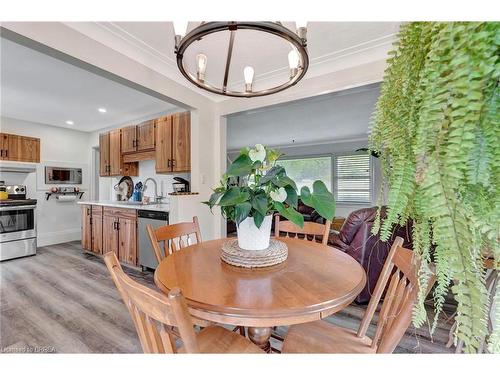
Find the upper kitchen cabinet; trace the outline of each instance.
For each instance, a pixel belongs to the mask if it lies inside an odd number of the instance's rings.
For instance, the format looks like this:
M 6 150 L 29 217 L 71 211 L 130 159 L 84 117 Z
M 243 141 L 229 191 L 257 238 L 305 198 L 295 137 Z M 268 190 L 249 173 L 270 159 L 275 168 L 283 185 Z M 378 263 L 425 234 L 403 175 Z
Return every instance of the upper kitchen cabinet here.
M 131 153 L 154 150 L 155 146 L 155 124 L 154 120 L 148 120 L 136 126 L 130 126 L 122 128 L 121 131 L 122 148 L 121 153 Z
M 154 150 L 155 148 L 155 124 L 154 120 L 149 120 L 142 123 L 137 126 L 137 141 L 136 143 L 137 151 L 141 151 Z
M 40 138 L 27 137 L 13 134 L 0 133 L 0 159 L 3 160 L 27 162 L 31 162 L 40 163 Z
M 123 153 L 127 153 L 136 152 L 136 126 L 126 126 L 128 127 L 121 128 L 121 152 Z
M 190 112 L 184 112 L 182 113 L 174 114 L 172 117 L 172 172 L 188 172 L 191 168 L 191 131 Z
M 110 160 L 109 162 L 110 153 L 109 146 L 110 146 L 109 142 L 110 134 L 108 133 L 101 133 L 99 136 L 99 140 L 100 162 L 100 176 L 110 176 L 109 172 Z
M 121 129 L 117 129 L 100 135 L 99 139 L 100 145 L 100 176 L 104 177 L 107 176 L 138 176 L 138 162 L 130 163 L 124 163 L 122 158 L 121 143 Z
M 167 117 L 162 117 L 155 120 L 156 124 L 156 150 L 155 154 L 156 166 L 156 173 L 166 173 L 171 172 L 172 138 L 172 116 L 165 116 Z
M 191 135 L 190 112 L 184 112 L 161 118 L 156 120 L 156 173 L 183 172 L 189 172 L 191 168 L 190 152 L 191 154 Z

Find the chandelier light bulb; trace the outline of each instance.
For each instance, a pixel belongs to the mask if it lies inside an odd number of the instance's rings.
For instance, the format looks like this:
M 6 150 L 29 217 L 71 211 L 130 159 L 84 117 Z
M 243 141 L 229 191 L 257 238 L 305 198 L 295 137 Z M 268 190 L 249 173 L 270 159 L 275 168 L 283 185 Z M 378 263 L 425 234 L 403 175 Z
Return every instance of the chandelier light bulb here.
M 245 88 L 247 92 L 253 91 L 252 90 L 252 86 L 254 75 L 254 71 L 253 67 L 249 66 L 247 66 L 244 68 L 244 72 Z
M 307 26 L 308 22 L 306 21 L 297 21 L 296 24 L 296 31 L 298 36 L 305 42 L 307 38 Z
M 296 21 L 296 28 L 298 29 L 303 28 L 307 28 L 307 23 L 309 22 L 301 20 L 303 21 Z
M 199 54 L 196 56 L 197 64 L 197 72 L 198 78 L 200 81 L 204 81 L 205 77 L 205 73 L 207 64 L 207 56 L 203 54 Z
M 188 21 L 173 21 L 173 23 L 175 35 L 183 36 L 185 35 L 187 31 Z
M 288 59 L 290 70 L 290 78 L 292 78 L 298 73 L 299 63 L 299 56 L 296 50 L 292 49 L 289 53 L 288 55 Z
M 290 69 L 297 69 L 299 65 L 299 57 L 296 51 L 295 50 L 291 50 L 288 55 L 288 60 Z

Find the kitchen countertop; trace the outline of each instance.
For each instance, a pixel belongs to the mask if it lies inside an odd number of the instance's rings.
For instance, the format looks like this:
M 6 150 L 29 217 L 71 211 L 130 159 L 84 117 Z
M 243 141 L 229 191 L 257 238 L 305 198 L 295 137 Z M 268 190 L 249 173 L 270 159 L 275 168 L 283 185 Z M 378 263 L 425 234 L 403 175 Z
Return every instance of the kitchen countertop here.
M 163 211 L 167 212 L 170 211 L 170 206 L 168 203 L 154 204 L 135 204 L 127 203 L 127 201 L 123 202 L 115 201 L 79 201 L 78 204 L 85 205 L 94 205 L 120 208 L 129 209 L 157 211 Z

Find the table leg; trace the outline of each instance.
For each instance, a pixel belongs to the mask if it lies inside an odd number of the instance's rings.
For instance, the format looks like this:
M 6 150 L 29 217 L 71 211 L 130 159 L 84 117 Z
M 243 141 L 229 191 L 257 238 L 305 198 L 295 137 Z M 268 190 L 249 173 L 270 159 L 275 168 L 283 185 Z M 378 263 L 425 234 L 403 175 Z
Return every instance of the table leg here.
M 270 341 L 269 340 L 271 336 L 272 332 L 272 327 L 248 327 L 248 335 L 250 340 L 259 347 L 266 352 L 270 353 L 271 351 Z

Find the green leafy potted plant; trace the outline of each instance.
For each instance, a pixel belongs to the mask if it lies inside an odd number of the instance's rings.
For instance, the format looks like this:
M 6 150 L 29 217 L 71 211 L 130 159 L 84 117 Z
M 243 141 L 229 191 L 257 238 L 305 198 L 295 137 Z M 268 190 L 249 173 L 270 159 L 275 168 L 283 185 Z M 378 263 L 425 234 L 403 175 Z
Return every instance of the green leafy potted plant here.
M 434 292 L 435 310 L 434 329 L 450 288 L 458 304 L 456 319 L 456 339 L 462 341 L 467 352 L 482 350 L 485 338 L 489 339 L 489 351 L 500 352 L 500 287 L 488 295 L 484 257 L 493 257 L 494 273 L 500 268 L 500 88 L 500 22 L 413 22 L 401 26 L 395 50 L 390 53 L 370 139 L 370 149 L 380 155 L 385 191 L 380 196 L 387 195 L 387 217 L 382 221 L 379 214 L 374 230 L 380 230 L 382 240 L 390 238 L 393 225 L 411 219 L 413 223 L 413 249 L 419 264 L 418 272 L 420 291 L 413 318 L 414 324 L 419 327 L 426 322 L 425 293 L 430 274 L 430 259 L 435 263 L 437 280 Z M 492 315 L 492 298 L 496 304 L 495 324 L 488 330 L 488 320 Z
M 220 186 L 216 187 L 207 204 L 211 209 L 215 206 L 219 206 L 224 217 L 237 223 L 238 243 L 239 247 L 245 250 L 263 250 L 269 246 L 270 234 L 273 214 L 277 212 L 300 227 L 304 226 L 304 217 L 296 210 L 299 199 L 306 205 L 314 208 L 319 215 L 328 220 L 332 220 L 335 212 L 335 204 L 334 197 L 321 180 L 314 181 L 312 193 L 308 187 L 302 187 L 299 194 L 296 184 L 286 173 L 285 169 L 275 163 L 282 154 L 277 150 L 268 148 L 258 143 L 254 148 L 243 148 L 239 155 L 229 167 L 221 179 Z

